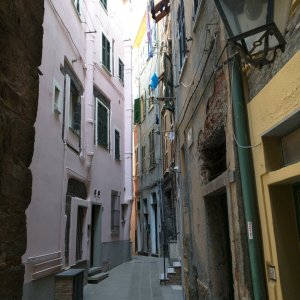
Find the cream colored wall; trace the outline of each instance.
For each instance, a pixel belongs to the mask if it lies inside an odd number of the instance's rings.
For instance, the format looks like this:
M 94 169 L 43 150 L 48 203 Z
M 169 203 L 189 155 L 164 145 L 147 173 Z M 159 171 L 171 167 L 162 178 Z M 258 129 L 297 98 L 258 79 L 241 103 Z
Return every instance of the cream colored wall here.
M 284 299 L 297 299 L 300 294 L 299 276 L 300 272 L 300 265 L 299 244 L 296 220 L 295 213 L 294 204 L 293 191 L 290 185 L 277 185 L 269 187 L 272 200 L 271 204 L 274 223 L 274 230 L 279 260 L 279 270 L 281 274 L 282 292 Z
M 281 288 L 280 275 L 278 267 L 278 260 L 275 241 L 269 189 L 268 185 L 278 183 L 291 183 L 297 181 L 300 176 L 300 162 L 272 172 L 268 172 L 265 159 L 267 154 L 262 143 L 262 135 L 288 117 L 296 111 L 300 109 L 300 51 L 298 51 L 290 60 L 273 78 L 248 105 L 249 125 L 252 145 L 257 146 L 252 148 L 260 214 L 262 230 L 263 244 L 264 254 L 266 262 L 269 262 L 275 266 L 278 280 L 276 282 L 267 280 L 270 299 L 283 299 Z

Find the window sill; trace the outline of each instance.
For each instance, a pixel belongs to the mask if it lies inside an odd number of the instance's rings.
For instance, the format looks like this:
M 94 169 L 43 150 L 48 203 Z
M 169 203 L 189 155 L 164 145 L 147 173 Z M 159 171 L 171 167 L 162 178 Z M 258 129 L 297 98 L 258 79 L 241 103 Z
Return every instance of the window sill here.
M 79 132 L 71 127 L 69 127 L 69 130 L 75 135 L 79 138 L 80 136 L 80 132 Z
M 112 73 L 111 72 L 105 65 L 101 63 L 102 69 L 111 77 L 112 77 Z
M 109 152 L 109 147 L 105 145 L 98 143 L 95 145 Z

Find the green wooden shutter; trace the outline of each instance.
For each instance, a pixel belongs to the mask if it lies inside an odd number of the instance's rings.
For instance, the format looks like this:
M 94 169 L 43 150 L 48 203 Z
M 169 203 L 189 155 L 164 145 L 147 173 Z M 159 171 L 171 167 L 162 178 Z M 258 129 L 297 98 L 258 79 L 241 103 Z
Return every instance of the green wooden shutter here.
M 104 34 L 102 34 L 102 63 L 110 72 L 110 43 L 107 38 L 106 38 Z
M 101 2 L 103 5 L 106 10 L 107 8 L 107 0 L 101 0 Z
M 98 121 L 97 143 L 98 144 L 102 145 L 107 148 L 108 148 L 108 113 L 107 108 L 100 103 L 98 103 L 98 109 L 97 113 Z
M 120 134 L 116 129 L 115 131 L 115 158 L 119 160 L 120 158 Z
M 74 124 L 73 129 L 79 134 L 80 134 L 81 124 L 81 106 L 80 97 L 79 95 L 75 104 L 74 119 Z
M 107 68 L 110 72 L 110 43 L 106 38 L 106 44 L 107 58 Z
M 105 65 L 106 65 L 105 62 L 105 45 L 106 47 L 105 43 L 106 45 L 105 41 L 105 37 L 102 33 L 102 64 Z
M 137 124 L 141 123 L 141 103 L 140 98 L 138 98 L 134 100 L 134 124 Z

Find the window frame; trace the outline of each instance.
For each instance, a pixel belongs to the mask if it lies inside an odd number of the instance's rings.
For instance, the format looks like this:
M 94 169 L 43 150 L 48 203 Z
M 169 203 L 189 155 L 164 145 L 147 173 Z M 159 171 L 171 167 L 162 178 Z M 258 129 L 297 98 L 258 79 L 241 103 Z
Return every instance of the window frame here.
M 64 134 L 68 142 L 68 145 L 71 145 L 71 147 L 76 147 L 76 151 L 79 153 L 81 150 L 81 140 L 80 142 L 82 117 L 81 112 L 81 107 L 83 96 L 84 89 L 79 78 L 69 62 L 66 58 L 65 61 L 63 70 L 64 76 L 64 93 L 63 97 L 65 97 L 63 100 L 65 107 L 63 108 L 64 120 L 64 124 L 63 128 Z M 80 113 L 79 128 L 74 128 L 73 124 L 73 120 L 72 103 L 72 95 L 71 90 L 72 86 L 77 90 L 78 96 L 78 101 L 80 101 Z
M 101 95 L 98 95 L 94 98 L 96 99 L 95 126 L 95 142 L 96 146 L 101 146 L 109 151 L 110 147 L 110 108 L 108 104 L 102 99 Z M 99 130 L 101 130 L 101 126 L 99 122 L 99 112 L 100 106 L 106 110 L 106 128 L 107 126 L 105 142 L 100 138 L 99 140 Z
M 81 0 L 72 0 L 74 6 L 78 15 L 81 16 Z
M 120 130 L 116 129 L 115 130 L 115 148 L 114 146 L 115 150 L 115 159 L 120 161 L 121 159 L 121 137 Z M 118 142 L 117 139 L 117 135 L 118 137 Z
M 111 234 L 119 234 L 120 232 L 120 228 L 121 222 L 120 217 L 120 210 L 121 206 L 120 201 L 120 193 L 116 191 L 111 191 L 111 223 L 110 221 Z
M 107 0 L 100 0 L 100 3 L 107 12 Z
M 155 167 L 155 140 L 154 142 L 155 138 L 155 134 L 154 129 L 152 129 L 149 134 L 149 157 L 150 169 L 154 167 Z
M 59 83 L 58 83 L 56 79 L 53 79 L 53 96 L 52 94 L 53 102 L 53 112 L 54 112 L 56 116 L 58 116 L 62 113 L 62 109 L 63 93 L 63 89 Z M 58 90 L 59 94 L 57 98 L 56 96 L 56 90 Z
M 123 85 L 124 83 L 124 65 L 123 61 L 119 58 L 119 62 L 118 67 L 119 65 L 119 70 L 118 74 L 119 78 Z
M 111 43 L 110 41 L 102 31 L 102 65 L 110 74 L 111 72 Z
M 180 70 L 183 68 L 185 59 L 187 53 L 186 36 L 185 17 L 184 4 L 183 0 L 181 0 L 179 5 L 178 7 L 177 18 L 178 30 L 179 50 L 179 66 Z
M 77 88 L 76 84 L 72 78 L 70 78 L 70 95 L 69 114 L 69 129 L 75 134 L 80 137 L 81 133 L 81 96 L 82 98 L 81 93 L 79 89 Z M 75 105 L 73 95 L 72 91 L 77 93 L 77 102 Z M 77 109 L 78 106 L 79 108 L 79 121 L 78 119 L 76 123 L 76 113 L 78 113 Z M 76 108 L 74 109 L 74 104 Z
M 201 0 L 193 0 L 193 4 L 194 16 L 196 16 L 198 9 L 201 3 L 200 4 Z

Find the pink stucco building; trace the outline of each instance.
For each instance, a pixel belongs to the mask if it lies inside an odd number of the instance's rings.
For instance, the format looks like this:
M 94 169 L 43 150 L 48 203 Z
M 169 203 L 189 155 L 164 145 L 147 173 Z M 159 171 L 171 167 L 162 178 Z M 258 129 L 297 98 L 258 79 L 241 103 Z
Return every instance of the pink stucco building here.
M 63 269 L 79 267 L 85 269 L 106 264 L 113 267 L 129 259 L 130 255 L 129 231 L 132 200 L 132 189 L 131 116 L 132 112 L 131 81 L 131 44 L 123 22 L 130 12 L 127 1 L 87 0 L 45 0 L 43 52 L 37 118 L 35 126 L 36 134 L 34 154 L 31 166 L 33 177 L 32 200 L 27 212 L 27 250 L 23 257 L 25 268 L 25 277 L 23 299 L 54 299 L 55 275 Z

